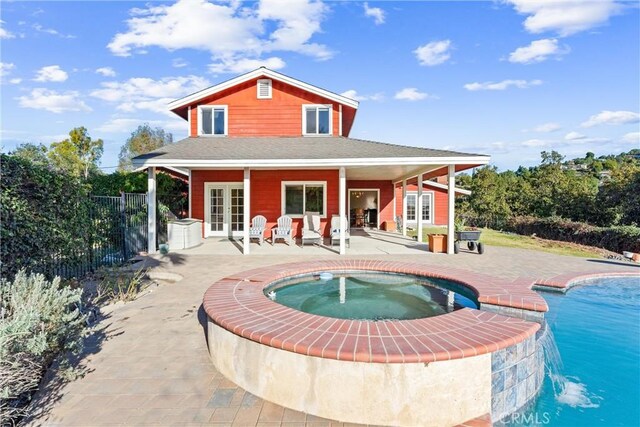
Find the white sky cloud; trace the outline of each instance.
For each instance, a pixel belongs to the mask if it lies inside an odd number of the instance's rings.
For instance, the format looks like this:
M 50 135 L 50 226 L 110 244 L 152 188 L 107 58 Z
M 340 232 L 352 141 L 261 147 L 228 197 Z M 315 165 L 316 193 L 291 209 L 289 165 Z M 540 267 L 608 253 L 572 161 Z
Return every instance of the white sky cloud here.
M 20 84 L 22 82 L 22 78 L 13 78 L 8 81 L 12 84 Z
M 376 25 L 380 25 L 385 23 L 385 11 L 378 7 L 370 7 L 368 3 L 364 2 L 364 8 L 365 16 L 373 18 Z
M 247 72 L 263 66 L 275 70 L 283 68 L 286 64 L 280 57 L 271 57 L 264 59 L 236 58 L 224 58 L 216 62 L 209 65 L 209 70 L 213 73 L 230 73 L 239 74 Z
M 160 47 L 171 51 L 185 48 L 210 51 L 213 61 L 212 69 L 227 72 L 246 67 L 233 63 L 260 58 L 263 54 L 275 51 L 297 52 L 322 60 L 330 58 L 333 54 L 327 47 L 310 41 L 315 34 L 321 31 L 321 25 L 327 10 L 324 4 L 318 0 L 262 0 L 256 5 L 241 2 L 211 3 L 205 0 L 180 0 L 173 4 L 131 9 L 131 17 L 127 22 L 128 30 L 115 35 L 107 47 L 117 56 L 128 56 L 150 47 Z M 269 58 L 270 61 L 280 60 L 279 65 L 285 63 L 279 58 Z M 265 28 L 273 29 L 268 33 Z
M 423 100 L 429 98 L 434 98 L 436 97 L 424 92 L 420 92 L 417 88 L 404 88 L 395 94 L 394 98 L 398 100 L 415 101 Z
M 15 38 L 15 35 L 4 28 L 3 27 L 5 23 L 4 21 L 0 20 L 0 39 L 10 39 Z
M 65 82 L 68 78 L 68 74 L 58 65 L 52 65 L 43 67 L 38 71 L 34 80 L 40 82 Z
M 570 141 L 580 140 L 587 139 L 587 136 L 579 133 L 575 131 L 571 131 L 565 135 L 564 139 Z
M 371 95 L 362 95 L 358 94 L 356 90 L 351 89 L 341 93 L 341 95 L 354 100 L 359 101 L 365 101 L 369 100 L 374 101 L 380 101 L 384 99 L 384 93 L 378 93 Z
M 176 68 L 180 68 L 184 67 L 188 65 L 188 62 L 182 58 L 174 58 L 172 61 L 172 66 Z
M 482 82 L 484 83 L 477 82 L 465 84 L 464 88 L 470 91 L 491 90 L 505 90 L 511 87 L 514 87 L 522 89 L 528 88 L 533 86 L 537 86 L 543 84 L 542 80 L 510 80 L 504 80 L 500 82 Z
M 95 70 L 96 73 L 101 75 L 105 77 L 115 77 L 116 73 L 114 69 L 110 67 L 100 67 Z
M 190 75 L 191 76 L 167 77 L 155 80 L 150 78 L 133 78 L 123 81 L 102 82 L 100 89 L 93 90 L 90 95 L 108 102 L 117 104 L 116 109 L 127 112 L 142 110 L 147 110 L 168 115 L 172 115 L 167 108 L 167 104 L 175 99 L 211 86 L 210 82 L 206 79 L 198 76 Z
M 129 133 L 136 129 L 140 125 L 147 123 L 153 127 L 159 127 L 169 131 L 186 131 L 188 125 L 185 121 L 177 119 L 173 120 L 148 120 L 136 118 L 112 118 L 95 129 L 98 131 L 106 133 Z
M 529 140 L 522 142 L 521 145 L 527 147 L 542 147 L 547 146 L 552 143 L 550 142 L 552 141 L 537 139 L 529 139 Z
M 640 122 L 640 114 L 629 111 L 611 111 L 605 110 L 597 114 L 593 115 L 586 121 L 581 124 L 582 127 L 591 127 L 604 124 L 613 125 L 631 124 Z
M 623 135 L 622 139 L 624 142 L 635 143 L 637 144 L 640 143 L 640 132 L 630 132 Z
M 512 4 L 518 13 L 528 15 L 524 22 L 524 26 L 527 31 L 535 34 L 552 31 L 557 33 L 561 36 L 566 36 L 590 29 L 606 23 L 610 17 L 621 10 L 621 5 L 614 0 L 504 0 L 508 3 Z
M 544 123 L 539 125 L 532 129 L 534 130 L 532 131 L 544 133 L 554 132 L 561 129 L 562 128 L 560 124 L 553 122 L 547 122 L 549 123 Z
M 13 63 L 0 62 L 0 77 L 3 77 L 11 73 L 11 70 L 15 69 L 15 64 Z
M 49 111 L 55 113 L 73 112 L 82 111 L 91 111 L 90 107 L 86 105 L 79 92 L 75 91 L 58 92 L 53 90 L 49 90 L 44 88 L 34 88 L 28 95 L 24 95 L 16 98 L 19 102 L 19 106 L 23 108 L 29 108 Z
M 543 39 L 533 41 L 527 46 L 517 48 L 517 49 L 509 54 L 509 62 L 516 63 L 528 64 L 541 62 L 553 57 L 558 58 L 563 55 L 567 54 L 570 50 L 568 47 L 559 47 L 557 39 Z
M 36 23 L 31 26 L 37 32 L 52 35 L 67 39 L 71 39 L 75 38 L 75 36 L 70 34 L 65 34 L 61 33 L 55 29 L 43 27 L 40 23 Z
M 450 52 L 452 45 L 450 40 L 441 40 L 439 41 L 434 41 L 418 47 L 414 52 L 420 64 L 424 66 L 433 66 L 441 64 L 447 61 L 451 57 Z

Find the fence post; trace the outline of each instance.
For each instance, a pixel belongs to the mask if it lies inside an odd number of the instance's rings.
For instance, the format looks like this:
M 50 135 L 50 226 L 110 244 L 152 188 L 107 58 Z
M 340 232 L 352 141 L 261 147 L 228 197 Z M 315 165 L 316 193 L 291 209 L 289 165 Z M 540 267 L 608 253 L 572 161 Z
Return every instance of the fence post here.
M 120 229 L 121 231 L 122 249 L 123 262 L 126 262 L 129 258 L 127 251 L 127 229 L 126 206 L 126 198 L 125 194 L 122 190 L 120 193 L 120 220 L 121 224 Z

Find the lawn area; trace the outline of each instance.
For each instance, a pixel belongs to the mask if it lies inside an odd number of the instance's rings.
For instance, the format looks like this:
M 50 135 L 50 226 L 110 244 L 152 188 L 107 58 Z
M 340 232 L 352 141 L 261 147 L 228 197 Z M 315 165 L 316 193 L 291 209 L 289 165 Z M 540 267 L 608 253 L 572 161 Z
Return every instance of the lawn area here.
M 602 249 L 566 242 L 542 239 L 535 237 L 525 236 L 488 229 L 482 229 L 481 241 L 489 246 L 499 246 L 535 250 L 562 255 L 584 257 L 601 257 L 609 253 Z M 446 227 L 426 227 L 423 231 L 423 241 L 427 241 L 427 234 L 446 234 Z M 407 234 L 415 237 L 416 231 L 411 229 Z

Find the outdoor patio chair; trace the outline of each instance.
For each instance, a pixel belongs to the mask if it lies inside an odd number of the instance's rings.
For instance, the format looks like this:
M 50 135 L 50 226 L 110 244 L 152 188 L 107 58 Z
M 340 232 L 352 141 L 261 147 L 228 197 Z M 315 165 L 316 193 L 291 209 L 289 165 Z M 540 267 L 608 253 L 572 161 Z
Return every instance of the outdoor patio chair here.
M 277 227 L 272 228 L 272 233 L 271 244 L 273 245 L 277 239 L 281 239 L 286 240 L 288 245 L 292 244 L 291 243 L 292 237 L 292 221 L 291 217 L 285 215 L 278 218 L 277 223 Z
M 257 215 L 252 219 L 252 223 L 249 232 L 249 239 L 258 239 L 260 246 L 264 240 L 264 232 L 266 225 L 266 221 L 267 221 L 265 217 L 261 215 Z
M 316 244 L 321 243 L 322 237 L 320 230 L 320 216 L 318 212 L 305 212 L 303 219 L 303 226 L 302 231 L 301 246 L 304 247 L 305 242 L 309 241 Z
M 340 244 L 340 227 L 341 229 L 340 220 L 340 215 L 332 215 L 331 222 L 331 244 L 333 247 L 335 240 Z M 346 219 L 344 219 L 344 223 L 346 228 L 345 231 L 345 240 L 349 248 L 350 246 L 350 234 Z

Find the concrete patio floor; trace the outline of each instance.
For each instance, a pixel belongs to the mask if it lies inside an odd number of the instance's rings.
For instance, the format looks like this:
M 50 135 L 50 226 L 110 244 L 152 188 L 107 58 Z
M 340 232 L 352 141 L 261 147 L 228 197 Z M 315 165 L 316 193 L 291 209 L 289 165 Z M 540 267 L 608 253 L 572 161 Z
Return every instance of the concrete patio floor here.
M 252 256 L 212 254 L 205 251 L 207 244 L 193 250 L 150 258 L 148 262 L 156 271 L 178 273 L 184 278 L 176 283 L 163 283 L 133 302 L 109 306 L 103 310 L 105 317 L 95 326 L 78 363 L 85 376 L 67 384 L 53 378 L 32 404 L 37 412 L 27 424 L 56 426 L 151 425 L 174 426 L 180 425 L 289 426 L 316 426 L 345 425 L 287 409 L 262 400 L 244 391 L 218 373 L 209 360 L 204 330 L 205 318 L 200 304 L 205 290 L 218 279 L 246 269 L 287 262 L 334 259 L 338 256 L 322 248 L 277 247 L 252 245 Z M 457 255 L 435 255 L 403 246 L 407 241 L 401 238 L 400 244 L 384 246 L 401 252 L 372 252 L 356 255 L 356 238 L 347 258 L 397 260 L 452 267 L 501 277 L 519 283 L 524 279 L 552 278 L 558 275 L 615 272 L 640 272 L 640 267 L 621 262 L 559 256 L 542 252 L 488 246 L 485 255 L 465 252 Z
M 351 256 L 362 255 L 391 254 L 414 254 L 426 252 L 429 248 L 426 243 L 421 244 L 409 237 L 403 237 L 401 233 L 381 231 L 370 229 L 351 229 L 350 244 L 347 248 L 347 255 Z M 305 244 L 303 248 L 298 239 L 290 245 L 281 240 L 272 245 L 269 238 L 260 245 L 254 240 L 251 246 L 251 255 L 291 255 L 320 256 L 340 253 L 338 244 L 331 245 L 330 239 L 325 238 L 322 245 Z M 230 240 L 226 238 L 219 238 L 211 237 L 204 240 L 202 244 L 194 248 L 174 251 L 179 254 L 189 255 L 237 255 L 242 253 L 242 240 Z

